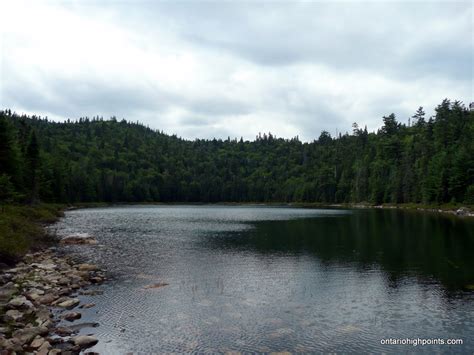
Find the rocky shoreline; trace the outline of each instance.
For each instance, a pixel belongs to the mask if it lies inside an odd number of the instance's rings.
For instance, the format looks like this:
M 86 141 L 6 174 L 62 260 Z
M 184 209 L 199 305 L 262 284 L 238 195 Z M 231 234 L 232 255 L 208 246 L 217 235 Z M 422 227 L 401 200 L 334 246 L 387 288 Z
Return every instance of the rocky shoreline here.
M 409 210 L 413 210 L 425 212 L 435 213 L 448 214 L 457 216 L 462 217 L 474 217 L 474 212 L 470 210 L 470 209 L 466 207 L 462 207 L 455 209 L 426 208 L 422 207 L 408 207 L 401 205 L 380 205 L 358 204 L 351 204 L 348 206 L 352 208 L 367 209 L 373 209 L 371 208 L 380 209 L 392 209 Z M 345 205 L 330 205 L 336 207 L 342 207 Z
M 59 255 L 55 247 L 43 251 L 28 254 L 13 268 L 0 270 L 0 354 L 35 354 L 42 355 L 65 354 L 78 354 L 95 345 L 99 341 L 92 335 L 77 335 L 79 330 L 59 325 L 62 320 L 71 322 L 82 317 L 81 313 L 76 310 L 94 307 L 93 303 L 81 304 L 78 295 L 94 295 L 101 291 L 87 290 L 88 286 L 100 284 L 105 280 L 105 273 L 95 265 L 75 262 L 72 257 Z

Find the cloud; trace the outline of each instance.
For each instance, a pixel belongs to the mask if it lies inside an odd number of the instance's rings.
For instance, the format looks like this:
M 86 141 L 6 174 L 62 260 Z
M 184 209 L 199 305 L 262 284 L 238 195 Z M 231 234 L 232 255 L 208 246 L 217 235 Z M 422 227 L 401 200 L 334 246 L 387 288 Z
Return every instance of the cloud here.
M 382 116 L 394 111 L 404 123 L 419 105 L 424 106 L 428 113 L 445 97 L 467 101 L 472 100 L 473 27 L 471 2 L 291 2 L 215 2 L 197 1 L 175 2 L 27 2 L 9 1 L 2 3 L 1 41 L 0 106 L 23 112 L 46 115 L 54 119 L 99 115 L 138 120 L 152 127 L 187 138 L 238 137 L 253 139 L 258 132 L 270 132 L 288 138 L 298 135 L 305 140 L 314 140 L 324 129 L 332 133 L 350 131 L 352 122 L 356 121 L 372 130 L 380 126 Z

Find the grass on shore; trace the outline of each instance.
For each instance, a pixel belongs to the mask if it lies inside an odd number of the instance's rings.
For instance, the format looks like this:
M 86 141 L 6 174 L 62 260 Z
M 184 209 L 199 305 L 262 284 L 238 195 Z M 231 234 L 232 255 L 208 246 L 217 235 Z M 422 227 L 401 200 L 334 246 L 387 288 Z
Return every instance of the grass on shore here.
M 62 214 L 63 205 L 49 204 L 40 204 L 38 205 L 6 205 L 0 206 L 0 263 L 12 264 L 17 261 L 26 253 L 30 250 L 38 249 L 52 242 L 52 237 L 43 229 L 43 225 L 55 222 Z

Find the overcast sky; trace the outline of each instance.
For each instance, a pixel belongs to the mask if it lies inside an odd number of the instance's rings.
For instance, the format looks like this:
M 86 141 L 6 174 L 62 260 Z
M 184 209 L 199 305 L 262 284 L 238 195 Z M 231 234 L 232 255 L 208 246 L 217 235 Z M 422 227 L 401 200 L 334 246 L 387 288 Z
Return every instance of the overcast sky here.
M 36 1 L 26 2 L 5 0 L 1 4 L 1 36 L 0 107 L 62 120 L 97 115 L 142 122 L 152 127 L 187 138 L 238 137 L 253 139 L 258 132 L 270 132 L 288 138 L 298 135 L 304 140 L 314 140 L 324 129 L 332 133 L 350 131 L 354 121 L 373 130 L 381 126 L 381 117 L 392 112 L 404 123 L 421 104 L 428 113 L 445 97 L 469 103 L 473 98 L 473 2 L 393 1 L 346 2 L 250 1 Z

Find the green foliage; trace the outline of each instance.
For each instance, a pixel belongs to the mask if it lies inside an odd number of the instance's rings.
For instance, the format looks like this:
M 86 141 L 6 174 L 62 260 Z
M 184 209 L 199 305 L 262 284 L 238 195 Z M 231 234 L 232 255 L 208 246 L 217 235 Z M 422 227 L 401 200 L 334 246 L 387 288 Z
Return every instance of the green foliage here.
M 413 124 L 408 126 L 398 122 L 394 114 L 383 117 L 383 126 L 377 133 L 369 133 L 354 123 L 352 133 L 333 137 L 327 132 L 322 132 L 318 140 L 303 144 L 298 138 L 282 139 L 269 134 L 258 135 L 255 141 L 231 140 L 185 140 L 156 131 L 137 123 L 98 118 L 82 118 L 76 122 L 57 123 L 36 117 L 19 116 L 8 111 L 0 112 L 0 186 L 4 186 L 0 199 L 7 200 L 14 194 L 24 197 L 25 202 L 89 203 L 94 202 L 255 202 L 344 203 L 348 202 L 445 204 L 471 202 L 474 179 L 474 117 L 461 102 L 445 100 L 436 108 L 436 115 L 426 120 L 424 110 L 420 107 L 411 118 Z
M 23 255 L 26 252 L 33 247 L 37 248 L 48 243 L 50 238 L 41 226 L 42 223 L 47 223 L 54 222 L 60 214 L 60 205 L 42 205 L 33 206 L 17 205 L 4 205 L 0 210 L 0 259 L 3 262 L 12 262 Z
M 20 157 L 14 130 L 14 128 L 6 113 L 0 113 L 0 174 L 4 174 L 8 176 L 10 181 L 19 188 L 21 184 L 20 161 Z
M 464 202 L 467 204 L 474 205 L 474 185 L 471 185 L 467 188 Z
M 0 177 L 0 202 L 3 201 L 7 203 L 12 203 L 18 195 L 16 192 L 15 188 L 11 181 L 10 177 L 6 174 L 1 174 Z

